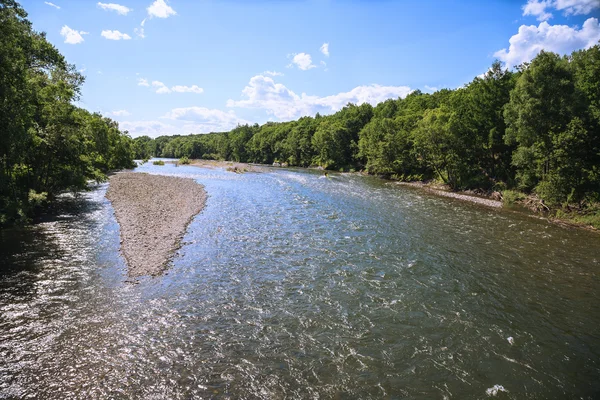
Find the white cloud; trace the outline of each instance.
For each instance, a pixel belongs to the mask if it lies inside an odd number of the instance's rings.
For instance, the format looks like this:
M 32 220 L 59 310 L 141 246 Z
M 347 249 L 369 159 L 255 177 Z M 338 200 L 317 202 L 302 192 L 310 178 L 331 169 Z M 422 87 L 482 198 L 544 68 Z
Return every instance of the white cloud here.
M 189 87 L 187 86 L 174 86 L 170 89 L 174 92 L 185 93 L 194 93 L 199 94 L 203 93 L 204 90 L 196 85 L 193 85 Z
M 193 93 L 200 94 L 204 92 L 204 89 L 196 85 L 188 86 L 178 85 L 170 88 L 162 82 L 158 81 L 152 81 L 152 86 L 156 89 L 156 93 L 161 94 L 169 94 L 173 92 L 180 93 Z M 147 79 L 142 78 L 138 78 L 138 86 L 149 86 Z
M 329 52 L 329 43 L 324 43 L 320 48 L 321 54 L 322 52 L 325 56 L 329 57 L 330 53 Z
M 234 111 L 225 112 L 217 109 L 210 109 L 202 107 L 189 107 L 185 108 L 177 108 L 172 110 L 163 117 L 164 118 L 173 120 L 184 121 L 188 123 L 183 127 L 188 131 L 193 131 L 196 133 L 202 133 L 228 131 L 234 128 L 239 124 L 245 124 L 249 122 L 239 118 Z
M 134 33 L 140 38 L 145 38 L 145 34 L 144 27 L 146 20 L 145 18 L 141 23 L 139 28 L 134 28 Z
M 81 43 L 85 40 L 82 36 L 90 33 L 82 31 L 77 31 L 72 29 L 66 25 L 61 28 L 60 34 L 65 38 L 65 43 L 72 44 L 77 44 Z
M 431 92 L 436 92 L 440 89 L 439 88 L 434 86 L 434 87 L 426 85 L 424 85 L 425 90 Z
M 144 28 L 142 27 L 138 28 L 134 28 L 134 32 L 139 38 L 144 39 L 145 37 L 145 35 Z
M 304 70 L 306 70 L 317 67 L 313 64 L 312 63 L 312 59 L 310 55 L 305 53 L 301 53 L 297 54 L 293 54 L 292 62 L 291 67 L 294 63 L 299 69 Z
M 151 17 L 166 18 L 172 15 L 176 15 L 177 14 L 174 9 L 169 6 L 164 0 L 155 0 L 147 9 L 148 15 Z
M 113 3 L 105 3 L 99 2 L 98 1 L 97 6 L 105 10 L 110 11 L 114 11 L 121 15 L 126 15 L 133 10 L 125 6 Z
M 227 106 L 232 107 L 264 109 L 268 114 L 284 120 L 289 120 L 308 115 L 313 115 L 317 113 L 330 113 L 338 111 L 348 103 L 358 104 L 369 103 L 373 105 L 390 98 L 404 97 L 411 92 L 411 88 L 404 86 L 387 86 L 373 85 L 357 87 L 348 92 L 343 92 L 335 95 L 323 97 L 306 95 L 305 93 L 298 95 L 283 85 L 275 82 L 272 78 L 261 75 L 253 76 L 248 85 L 242 91 L 243 100 L 238 101 L 228 100 Z
M 554 7 L 558 10 L 563 10 L 566 15 L 586 15 L 590 13 L 595 9 L 600 8 L 600 0 L 556 0 L 554 3 Z
M 284 74 L 280 72 L 272 71 L 264 71 L 263 73 L 264 75 L 275 76 L 284 76 Z
M 562 12 L 566 15 L 586 15 L 590 13 L 595 9 L 600 8 L 600 0 L 528 0 L 528 2 L 522 7 L 524 16 L 530 15 L 536 17 L 540 21 L 544 21 L 552 18 L 552 13 L 546 9 L 555 9 Z
M 116 110 L 118 111 L 114 111 L 111 113 L 112 115 L 122 117 L 132 115 L 126 110 Z
M 548 9 L 551 5 L 551 2 L 546 0 L 528 0 L 527 4 L 522 7 L 524 16 L 530 15 L 532 16 L 536 16 L 538 20 L 543 21 L 552 18 L 552 14 L 545 11 L 547 7 Z
M 576 50 L 589 48 L 597 43 L 600 39 L 600 24 L 597 18 L 589 18 L 584 23 L 581 29 L 564 25 L 551 25 L 546 22 L 542 22 L 538 27 L 534 25 L 529 26 L 523 25 L 520 27 L 518 33 L 512 36 L 509 41 L 510 45 L 508 50 L 504 49 L 498 51 L 493 55 L 504 62 L 509 68 L 531 60 L 542 50 L 551 51 L 560 54 L 567 54 Z
M 154 138 L 163 135 L 169 135 L 178 133 L 182 133 L 175 126 L 158 121 L 124 121 L 119 123 L 120 129 L 126 130 L 130 133 L 132 137 L 136 137 L 146 135 Z
M 166 94 L 171 93 L 171 90 L 163 83 L 159 81 L 153 81 L 152 84 L 153 87 L 157 88 L 156 93 L 161 94 Z
M 112 31 L 113 30 L 104 30 L 101 32 L 101 36 L 107 39 L 112 40 L 130 40 L 131 38 L 132 37 L 127 34 L 119 32 L 121 31 L 116 30 Z
M 49 6 L 53 7 L 57 9 L 60 9 L 61 7 L 57 5 L 50 2 L 45 1 L 44 3 Z

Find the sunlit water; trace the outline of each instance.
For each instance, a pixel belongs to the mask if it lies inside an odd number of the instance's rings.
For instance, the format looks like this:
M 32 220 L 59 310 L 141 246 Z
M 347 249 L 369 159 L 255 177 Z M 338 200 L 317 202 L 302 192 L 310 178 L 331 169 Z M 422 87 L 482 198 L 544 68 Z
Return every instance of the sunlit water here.
M 492 210 L 368 178 L 344 175 L 322 178 L 320 173 L 277 169 L 270 173 L 233 174 L 222 169 L 144 165 L 137 170 L 192 177 L 205 186 L 209 196 L 206 207 L 193 221 L 167 275 L 130 282 L 119 249 L 119 229 L 102 185 L 79 199 L 66 199 L 55 217 L 27 229 L 2 231 L 0 238 L 0 398 L 92 399 L 97 398 L 181 399 L 196 398 L 447 399 L 490 398 L 597 398 L 600 394 L 600 235 L 585 231 L 564 229 L 544 221 L 503 210 Z

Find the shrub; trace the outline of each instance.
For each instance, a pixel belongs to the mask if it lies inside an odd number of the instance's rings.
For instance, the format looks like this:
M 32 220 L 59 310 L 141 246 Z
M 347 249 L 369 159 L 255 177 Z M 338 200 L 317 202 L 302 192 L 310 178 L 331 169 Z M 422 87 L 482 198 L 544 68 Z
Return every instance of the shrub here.
M 188 157 L 184 156 L 179 159 L 179 164 L 185 165 L 189 165 L 190 163 L 190 161 Z
M 515 204 L 520 201 L 524 200 L 526 197 L 526 195 L 520 192 L 511 190 L 506 190 L 502 192 L 502 198 L 504 207 L 505 206 L 510 206 Z
M 160 160 L 156 160 L 158 161 L 153 161 L 153 165 L 163 166 L 165 165 L 164 161 Z

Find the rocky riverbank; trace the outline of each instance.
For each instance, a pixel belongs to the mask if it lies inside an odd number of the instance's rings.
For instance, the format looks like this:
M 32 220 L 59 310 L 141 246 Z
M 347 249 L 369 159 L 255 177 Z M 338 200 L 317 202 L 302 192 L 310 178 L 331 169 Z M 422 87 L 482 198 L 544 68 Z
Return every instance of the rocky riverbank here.
M 503 205 L 502 201 L 496 199 L 481 197 L 475 195 L 469 194 L 463 194 L 450 191 L 444 190 L 434 187 L 422 182 L 397 182 L 397 184 L 405 186 L 416 187 L 433 193 L 440 196 L 454 198 L 460 200 L 474 203 L 479 204 L 490 207 L 497 208 L 501 208 Z
M 167 262 L 175 250 L 179 247 L 181 239 L 193 217 L 203 209 L 207 197 L 203 186 L 190 179 L 141 173 L 123 172 L 110 177 L 109 186 L 106 196 L 112 203 L 121 231 L 121 250 L 127 262 L 129 276 L 158 275 L 164 272 Z

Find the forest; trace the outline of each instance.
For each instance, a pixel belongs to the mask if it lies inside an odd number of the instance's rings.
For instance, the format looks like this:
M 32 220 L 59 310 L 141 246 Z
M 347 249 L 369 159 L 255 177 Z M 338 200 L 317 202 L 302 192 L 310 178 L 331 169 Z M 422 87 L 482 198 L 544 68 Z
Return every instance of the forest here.
M 28 220 L 36 211 L 44 207 L 62 192 L 84 190 L 88 185 L 88 181 L 104 181 L 109 170 L 133 167 L 133 141 L 127 134 L 119 130 L 118 123 L 97 113 L 92 113 L 75 105 L 79 97 L 84 78 L 46 39 L 45 34 L 34 31 L 25 11 L 18 3 L 12 0 L 0 0 L 0 219 L 0 226 Z
M 600 44 L 562 57 L 551 52 L 542 52 L 530 62 L 517 66 L 511 71 L 496 61 L 485 74 L 454 90 L 443 89 L 431 94 L 414 91 L 405 98 L 391 99 L 374 106 L 349 104 L 338 112 L 328 116 L 303 117 L 295 121 L 238 126 L 229 132 L 181 136 L 163 136 L 153 139 L 145 136 L 134 139 L 135 158 L 161 157 L 214 159 L 266 164 L 278 162 L 300 167 L 319 166 L 329 170 L 360 171 L 402 181 L 439 180 L 453 190 L 477 189 L 502 192 L 515 198 L 533 196 L 540 208 L 585 211 L 597 214 L 597 205 L 600 200 Z
M 45 34 L 34 31 L 24 9 L 15 0 L 0 0 L 0 226 L 27 219 L 62 192 L 84 190 L 90 181 L 104 181 L 108 171 L 132 167 L 134 158 L 161 157 L 222 160 L 266 164 L 277 162 L 300 167 L 318 166 L 329 170 L 358 171 L 400 181 L 441 181 L 453 190 L 475 189 L 501 192 L 516 199 L 532 195 L 540 208 L 583 211 L 598 216 L 600 197 L 600 44 L 565 56 L 543 51 L 530 62 L 508 69 L 496 60 L 485 74 L 454 90 L 443 89 L 430 94 L 416 90 L 404 98 L 391 99 L 374 106 L 349 104 L 335 114 L 307 116 L 294 121 L 238 126 L 230 132 L 135 138 L 120 130 L 117 122 L 77 106 L 84 77 L 46 39 Z

